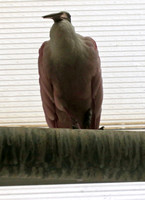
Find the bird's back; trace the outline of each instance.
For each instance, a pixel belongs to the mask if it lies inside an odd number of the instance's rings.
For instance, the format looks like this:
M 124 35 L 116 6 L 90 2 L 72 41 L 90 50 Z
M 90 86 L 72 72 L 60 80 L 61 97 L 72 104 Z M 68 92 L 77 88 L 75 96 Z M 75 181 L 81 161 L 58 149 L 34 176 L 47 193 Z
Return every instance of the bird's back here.
M 47 96 L 51 96 L 52 105 L 50 106 L 46 105 L 48 104 L 47 99 L 42 97 L 45 114 L 47 119 L 49 119 L 49 107 L 54 107 L 53 112 L 53 120 L 57 120 L 57 127 L 70 128 L 72 127 L 72 118 L 76 119 L 80 125 L 81 128 L 84 128 L 83 125 L 85 113 L 90 109 L 92 109 L 92 102 L 94 90 L 92 83 L 93 77 L 95 77 L 96 84 L 102 84 L 101 72 L 100 65 L 100 60 L 96 44 L 92 39 L 88 37 L 84 37 L 77 35 L 79 43 L 73 49 L 69 49 L 67 46 L 68 51 L 61 49 L 57 53 L 56 59 L 54 59 L 54 55 L 53 50 L 51 45 L 51 41 L 47 42 L 43 45 L 43 49 L 39 49 L 43 53 L 42 59 L 40 55 L 41 64 L 39 66 L 39 71 L 44 71 L 42 76 L 45 76 L 45 83 L 41 84 L 41 91 L 44 90 L 43 85 L 51 85 L 51 90 L 47 88 L 44 92 L 40 92 L 43 97 L 42 93 L 51 93 Z M 99 87 L 101 91 L 103 87 Z M 50 125 L 49 120 L 47 121 Z M 95 91 L 96 93 L 100 91 Z M 72 43 L 76 41 L 72 41 Z

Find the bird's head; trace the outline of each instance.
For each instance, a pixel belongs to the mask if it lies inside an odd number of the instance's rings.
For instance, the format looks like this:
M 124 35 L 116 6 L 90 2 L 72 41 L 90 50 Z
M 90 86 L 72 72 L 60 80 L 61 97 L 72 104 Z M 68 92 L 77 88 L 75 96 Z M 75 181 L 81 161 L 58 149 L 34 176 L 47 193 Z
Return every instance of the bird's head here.
M 50 30 L 50 36 L 51 42 L 55 43 L 55 46 L 57 42 L 57 45 L 61 43 L 64 47 L 64 43 L 66 45 L 67 42 L 65 41 L 70 41 L 70 39 L 75 38 L 76 38 L 76 35 L 74 27 L 72 26 L 71 19 L 71 15 L 67 12 L 63 11 L 61 12 L 44 16 L 42 17 L 45 18 L 52 19 L 54 20 L 54 24 L 52 26 Z
M 51 14 L 43 16 L 43 18 L 48 18 L 53 19 L 55 23 L 57 23 L 63 20 L 66 20 L 70 22 L 71 24 L 71 16 L 68 12 L 62 11 L 62 12 Z

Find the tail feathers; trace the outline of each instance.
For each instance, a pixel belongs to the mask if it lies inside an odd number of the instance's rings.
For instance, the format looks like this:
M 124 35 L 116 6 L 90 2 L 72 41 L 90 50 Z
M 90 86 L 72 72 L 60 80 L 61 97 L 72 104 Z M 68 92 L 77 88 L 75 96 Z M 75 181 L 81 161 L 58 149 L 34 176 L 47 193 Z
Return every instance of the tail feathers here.
M 92 110 L 90 109 L 88 109 L 84 116 L 83 124 L 83 128 L 86 129 L 90 129 L 91 128 L 92 116 Z

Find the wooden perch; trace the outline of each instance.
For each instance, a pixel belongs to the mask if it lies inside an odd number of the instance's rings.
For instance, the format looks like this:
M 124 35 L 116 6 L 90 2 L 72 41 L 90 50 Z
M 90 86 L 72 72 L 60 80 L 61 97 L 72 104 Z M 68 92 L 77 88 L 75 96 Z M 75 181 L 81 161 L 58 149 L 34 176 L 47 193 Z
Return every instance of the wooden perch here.
M 51 183 L 69 183 L 92 182 L 102 182 L 135 181 L 145 181 L 145 132 L 103 130 L 96 131 L 98 130 L 59 129 L 37 128 L 30 128 L 0 127 L 0 185 L 50 184 Z

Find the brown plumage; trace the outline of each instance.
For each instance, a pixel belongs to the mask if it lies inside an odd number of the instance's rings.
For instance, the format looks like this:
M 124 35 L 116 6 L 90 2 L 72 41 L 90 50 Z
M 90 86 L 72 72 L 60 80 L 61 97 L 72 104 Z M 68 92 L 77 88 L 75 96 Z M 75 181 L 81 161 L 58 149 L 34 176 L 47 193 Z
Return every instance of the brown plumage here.
M 39 58 L 38 62 L 39 66 L 40 84 L 40 88 L 42 101 L 46 119 L 48 126 L 53 128 L 85 128 L 98 129 L 100 121 L 102 100 L 103 99 L 102 78 L 101 74 L 100 61 L 96 44 L 94 40 L 89 37 L 84 37 L 76 33 L 71 23 L 71 18 L 69 13 L 65 12 L 60 12 L 60 13 L 49 15 L 43 18 L 51 18 L 55 21 L 50 31 L 50 40 L 43 43 L 39 51 Z

